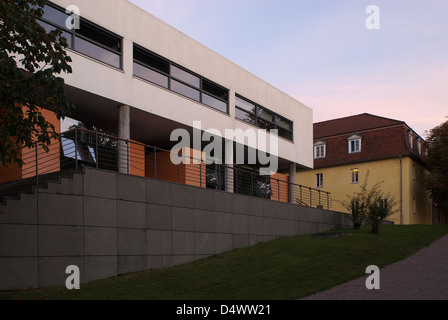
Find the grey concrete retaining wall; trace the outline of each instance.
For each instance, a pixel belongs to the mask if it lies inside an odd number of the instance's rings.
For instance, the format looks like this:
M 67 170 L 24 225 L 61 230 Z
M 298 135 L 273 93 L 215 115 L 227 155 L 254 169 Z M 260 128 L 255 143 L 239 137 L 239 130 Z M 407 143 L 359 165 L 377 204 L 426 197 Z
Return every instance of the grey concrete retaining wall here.
M 8 200 L 5 206 L 1 206 L 0 225 L 0 290 L 7 290 L 56 286 L 64 286 L 68 275 L 64 273 L 67 266 L 74 265 L 80 267 L 81 283 L 137 271 L 173 266 L 239 248 L 246 247 L 281 237 L 310 234 L 351 225 L 346 214 L 299 206 L 251 197 L 93 169 L 85 169 L 85 173 L 74 173 L 73 178 L 61 178 L 61 183 L 50 183 L 47 189 L 40 189 L 33 194 L 23 194 L 20 200 Z

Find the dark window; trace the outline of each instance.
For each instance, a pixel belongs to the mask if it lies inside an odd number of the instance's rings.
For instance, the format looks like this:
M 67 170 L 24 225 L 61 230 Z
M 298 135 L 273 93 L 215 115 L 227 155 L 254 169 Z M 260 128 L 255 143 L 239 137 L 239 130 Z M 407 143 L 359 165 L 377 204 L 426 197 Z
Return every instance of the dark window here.
M 228 90 L 220 87 L 214 84 L 209 81 L 204 79 L 202 82 L 202 87 L 203 91 L 208 93 L 216 97 L 217 98 L 227 101 L 228 99 Z
M 102 45 L 106 48 L 111 50 L 121 52 L 121 39 L 115 36 L 113 36 L 103 31 L 89 23 L 83 20 L 81 20 L 80 24 L 80 28 L 76 30 L 76 34 L 83 36 L 84 38 Z
M 72 34 L 52 25 L 41 20 L 37 20 L 37 21 L 46 31 L 48 33 L 50 32 L 58 29 L 62 31 L 62 32 L 61 36 L 65 38 L 66 38 L 69 49 L 73 47 L 72 42 Z
M 196 76 L 177 67 L 172 65 L 171 68 L 171 76 L 189 85 L 193 86 L 197 88 L 200 88 L 200 79 Z
M 264 129 L 268 131 L 277 130 L 278 136 L 293 141 L 293 125 L 292 121 L 280 116 L 273 112 L 265 108 L 247 100 L 239 96 L 236 96 L 235 104 L 236 108 L 236 118 L 242 120 L 258 127 Z
M 184 96 L 204 104 L 224 113 L 228 113 L 228 90 L 181 67 L 173 64 L 168 60 L 153 53 L 134 43 L 134 75 L 171 90 Z
M 121 56 L 104 48 L 82 38 L 76 36 L 75 41 L 75 50 L 88 56 L 96 59 L 117 68 L 120 68 L 121 60 Z
M 249 113 L 246 112 L 238 108 L 236 108 L 236 118 L 244 121 L 249 123 L 253 125 L 256 125 L 256 118 L 253 114 Z
M 154 83 L 161 86 L 165 88 L 168 88 L 168 81 L 169 83 L 168 77 L 136 62 L 134 62 L 134 75 L 141 78 Z
M 56 25 L 63 28 L 66 28 L 66 22 L 68 17 L 70 16 L 65 13 L 51 6 L 47 5 L 46 4 L 43 10 L 44 10 L 44 14 L 42 15 L 42 19 L 44 19 L 48 21 L 50 21 Z
M 202 103 L 203 103 L 213 108 L 223 112 L 226 113 L 228 112 L 227 107 L 227 103 L 213 97 L 204 93 L 202 95 Z
M 151 53 L 138 48 L 134 45 L 134 61 L 137 61 L 145 65 L 163 73 L 168 74 L 169 74 L 170 70 L 170 66 L 169 62 L 156 56 L 157 55 L 151 54 Z
M 293 130 L 292 126 L 292 122 L 281 117 L 277 116 L 277 126 L 287 130 L 291 131 Z
M 250 112 L 255 114 L 256 110 L 255 104 L 253 104 L 245 100 L 238 97 L 236 97 L 236 106 L 242 109 L 243 110 Z
M 172 79 L 171 82 L 171 90 L 197 101 L 200 101 L 200 93 L 199 91 L 188 86 L 184 84 Z
M 63 31 L 62 36 L 66 38 L 70 48 L 114 67 L 121 68 L 121 38 L 102 28 L 86 20 L 81 18 L 79 29 L 67 29 L 66 22 L 69 17 L 65 12 L 65 10 L 54 5 L 47 4 L 43 9 L 44 13 L 42 17 L 38 22 L 45 28 L 47 32 L 57 29 Z
M 273 122 L 275 117 L 274 113 L 271 112 L 262 108 L 257 108 L 257 114 L 259 118 L 266 120 L 272 123 Z

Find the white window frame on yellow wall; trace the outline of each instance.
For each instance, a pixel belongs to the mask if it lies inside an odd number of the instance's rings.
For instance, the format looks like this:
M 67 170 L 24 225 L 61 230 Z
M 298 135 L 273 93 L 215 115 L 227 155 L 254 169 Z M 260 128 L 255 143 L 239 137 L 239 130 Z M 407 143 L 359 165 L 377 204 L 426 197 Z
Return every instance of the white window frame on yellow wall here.
M 355 168 L 353 169 L 351 169 L 351 182 L 352 184 L 356 184 L 359 183 L 359 169 Z
M 320 173 L 316 174 L 316 187 L 321 188 L 323 187 L 323 173 Z

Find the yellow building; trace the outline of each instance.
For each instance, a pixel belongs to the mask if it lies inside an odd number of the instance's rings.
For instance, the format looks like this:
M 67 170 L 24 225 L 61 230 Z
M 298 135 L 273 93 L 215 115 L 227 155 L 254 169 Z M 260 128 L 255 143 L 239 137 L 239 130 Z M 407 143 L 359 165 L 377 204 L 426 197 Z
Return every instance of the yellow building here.
M 367 114 L 353 116 L 327 121 L 314 124 L 314 170 L 297 172 L 296 179 L 298 184 L 312 186 L 331 193 L 331 209 L 336 211 L 347 212 L 342 202 L 359 190 L 369 172 L 368 184 L 370 187 L 377 183 L 381 183 L 380 188 L 385 194 L 390 193 L 397 203 L 397 212 L 388 219 L 397 224 L 433 224 L 432 201 L 423 185 L 424 167 L 424 141 L 404 122 Z

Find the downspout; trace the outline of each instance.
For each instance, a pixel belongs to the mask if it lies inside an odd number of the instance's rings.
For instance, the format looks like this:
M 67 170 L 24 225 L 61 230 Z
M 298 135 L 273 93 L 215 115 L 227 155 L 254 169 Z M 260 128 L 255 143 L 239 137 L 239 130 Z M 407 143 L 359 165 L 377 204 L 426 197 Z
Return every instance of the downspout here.
M 402 198 L 402 185 L 403 181 L 402 170 L 402 157 L 403 156 L 399 155 L 400 165 L 400 223 L 402 226 L 403 222 L 403 215 Z

